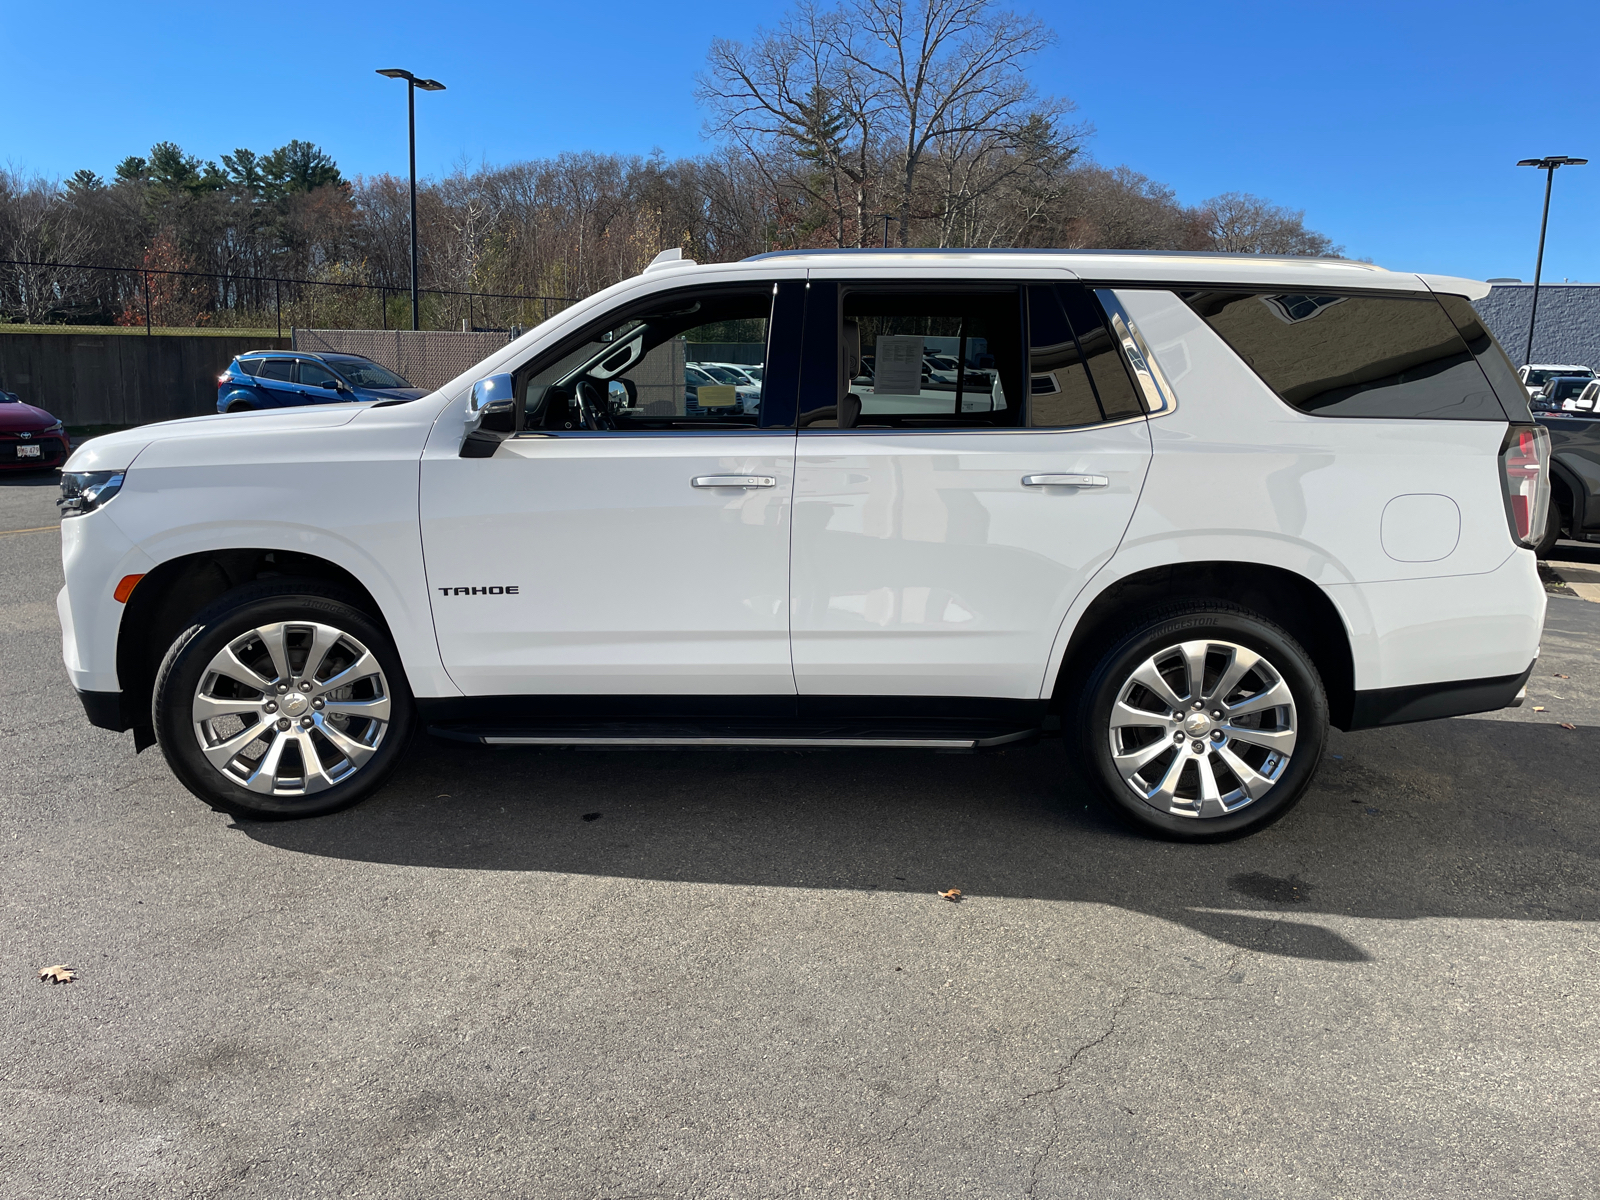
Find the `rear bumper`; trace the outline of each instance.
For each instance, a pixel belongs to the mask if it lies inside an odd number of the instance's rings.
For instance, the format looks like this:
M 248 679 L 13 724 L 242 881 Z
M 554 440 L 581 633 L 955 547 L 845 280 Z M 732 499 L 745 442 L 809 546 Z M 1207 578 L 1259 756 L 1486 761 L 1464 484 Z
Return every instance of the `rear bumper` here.
M 1350 729 L 1373 728 L 1498 710 L 1519 705 L 1521 694 L 1535 666 L 1531 663 L 1526 670 L 1517 675 L 1483 679 L 1450 681 L 1356 692 Z

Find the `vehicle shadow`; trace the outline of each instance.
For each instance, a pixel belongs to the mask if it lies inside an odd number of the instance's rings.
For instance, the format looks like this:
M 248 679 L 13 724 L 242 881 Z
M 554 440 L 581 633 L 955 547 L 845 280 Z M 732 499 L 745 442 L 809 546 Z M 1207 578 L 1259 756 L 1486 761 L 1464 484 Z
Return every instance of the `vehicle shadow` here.
M 1600 914 L 1595 763 L 1600 729 L 1460 719 L 1349 735 L 1333 733 L 1318 784 L 1286 819 L 1259 834 L 1236 842 L 1194 846 L 1150 840 L 1125 828 L 1094 802 L 1057 742 L 972 757 L 893 752 L 596 752 L 478 748 L 421 737 L 386 790 L 356 809 L 315 821 L 235 824 L 250 838 L 292 852 L 387 864 L 511 872 L 550 872 L 745 886 L 923 892 L 959 887 L 968 898 L 1019 897 L 1115 905 L 1166 919 L 1241 948 L 1297 958 L 1357 963 L 1369 954 L 1315 917 L 1595 920 Z

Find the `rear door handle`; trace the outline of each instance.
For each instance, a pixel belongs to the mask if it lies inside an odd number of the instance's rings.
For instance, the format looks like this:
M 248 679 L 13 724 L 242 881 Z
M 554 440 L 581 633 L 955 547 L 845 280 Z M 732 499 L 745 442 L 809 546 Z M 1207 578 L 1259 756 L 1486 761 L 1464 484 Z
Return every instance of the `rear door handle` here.
M 776 483 L 775 477 L 750 475 L 712 475 L 693 478 L 691 482 L 694 488 L 767 488 L 774 487 Z
M 1110 481 L 1108 477 L 1088 474 L 1039 474 L 1024 476 L 1021 481 L 1024 487 L 1073 487 L 1085 489 L 1107 487 Z

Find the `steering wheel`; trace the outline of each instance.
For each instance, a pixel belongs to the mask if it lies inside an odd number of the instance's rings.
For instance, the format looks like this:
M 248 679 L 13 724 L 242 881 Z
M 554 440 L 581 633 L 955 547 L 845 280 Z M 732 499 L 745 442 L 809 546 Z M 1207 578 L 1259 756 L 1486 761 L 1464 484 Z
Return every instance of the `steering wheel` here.
M 613 428 L 606 395 L 594 381 L 586 378 L 578 381 L 574 389 L 574 394 L 584 428 L 597 431 Z

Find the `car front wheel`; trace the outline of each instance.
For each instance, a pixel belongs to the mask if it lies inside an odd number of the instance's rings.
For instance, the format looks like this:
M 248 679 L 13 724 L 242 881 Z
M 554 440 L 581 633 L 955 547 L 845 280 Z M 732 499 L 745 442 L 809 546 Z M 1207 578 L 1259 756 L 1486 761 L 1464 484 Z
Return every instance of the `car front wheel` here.
M 1075 725 L 1080 759 L 1114 811 L 1143 830 L 1180 841 L 1213 841 L 1249 834 L 1284 816 L 1312 782 L 1325 737 L 1329 707 L 1314 662 L 1283 629 L 1255 614 L 1218 600 L 1171 608 L 1152 614 L 1119 637 L 1092 670 L 1078 701 Z
M 157 739 L 170 766 L 190 791 L 217 807 L 254 819 L 280 819 L 327 814 L 358 802 L 380 787 L 396 766 L 413 728 L 413 703 L 396 650 L 386 632 L 349 597 L 312 581 L 246 585 L 202 612 L 167 652 L 156 681 L 153 718 Z

